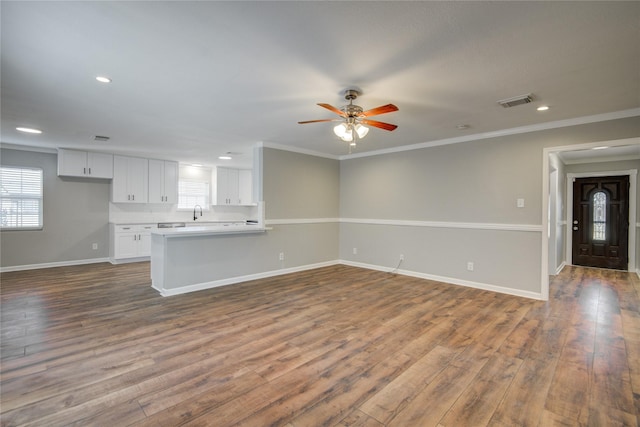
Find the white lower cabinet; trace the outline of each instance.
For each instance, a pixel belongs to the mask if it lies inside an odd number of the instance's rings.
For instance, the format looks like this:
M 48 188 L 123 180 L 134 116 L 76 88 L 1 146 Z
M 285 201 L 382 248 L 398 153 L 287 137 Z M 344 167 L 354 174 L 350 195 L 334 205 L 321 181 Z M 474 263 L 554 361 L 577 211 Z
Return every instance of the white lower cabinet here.
M 146 258 L 150 256 L 151 246 L 151 231 L 156 228 L 156 224 L 115 225 L 111 223 L 111 240 L 110 257 L 112 262 L 116 263 L 139 258 Z

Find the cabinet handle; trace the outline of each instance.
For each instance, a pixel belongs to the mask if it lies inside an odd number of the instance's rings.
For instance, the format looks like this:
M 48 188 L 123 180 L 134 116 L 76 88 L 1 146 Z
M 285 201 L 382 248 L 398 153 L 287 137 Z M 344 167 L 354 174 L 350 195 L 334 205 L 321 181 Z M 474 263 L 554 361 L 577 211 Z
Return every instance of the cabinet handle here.
M 131 196 L 129 194 L 128 196 L 128 200 L 131 200 Z
M 138 240 L 137 239 L 137 237 L 135 234 L 134 236 L 134 241 Z
M 89 166 L 88 170 L 90 176 L 91 174 L 91 168 Z
M 135 195 L 132 195 L 132 200 L 135 200 Z
M 83 168 L 83 174 L 87 175 L 86 174 L 86 168 L 87 167 Z

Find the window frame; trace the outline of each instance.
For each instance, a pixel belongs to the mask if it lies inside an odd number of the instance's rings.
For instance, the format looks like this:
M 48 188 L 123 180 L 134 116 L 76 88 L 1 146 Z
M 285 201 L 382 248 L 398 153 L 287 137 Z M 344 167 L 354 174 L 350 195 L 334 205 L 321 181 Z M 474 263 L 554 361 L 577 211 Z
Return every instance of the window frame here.
M 40 167 L 0 165 L 0 184 L 7 169 L 18 170 L 20 175 L 20 182 L 21 192 L 10 196 L 6 196 L 0 187 L 0 231 L 40 231 L 44 229 L 44 169 Z M 4 215 L 2 206 L 6 200 L 16 200 L 21 206 L 26 201 L 37 201 L 38 211 L 37 225 L 17 225 L 5 226 L 3 219 Z M 37 172 L 39 176 L 39 195 L 36 196 L 24 191 L 24 171 Z M 25 211 L 24 206 L 16 207 L 16 222 L 24 223 Z
M 195 166 L 180 165 L 178 175 L 178 198 L 176 206 L 176 211 L 192 211 L 196 205 L 200 206 L 203 211 L 209 211 L 211 208 L 211 201 L 212 193 L 211 189 L 212 183 L 212 178 L 211 169 L 203 167 Z M 184 182 L 199 183 L 206 184 L 206 193 L 204 202 L 185 205 L 181 204 L 181 200 L 184 194 L 181 190 Z

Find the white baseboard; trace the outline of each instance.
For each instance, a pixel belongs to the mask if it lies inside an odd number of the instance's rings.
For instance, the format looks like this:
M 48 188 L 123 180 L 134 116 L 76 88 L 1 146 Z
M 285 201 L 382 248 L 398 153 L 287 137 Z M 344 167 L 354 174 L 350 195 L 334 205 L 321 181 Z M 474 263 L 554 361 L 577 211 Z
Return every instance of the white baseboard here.
M 566 262 L 563 261 L 560 266 L 556 269 L 555 275 L 561 274 L 560 273 L 564 268 L 566 266 Z
M 69 266 L 89 264 L 99 263 L 110 262 L 110 258 L 95 258 L 93 259 L 89 259 L 66 261 L 45 263 L 24 265 L 3 267 L 0 267 L 0 273 L 6 272 L 28 270 L 41 269 L 48 268 Z
M 145 256 L 147 257 L 126 258 L 119 259 L 109 258 L 109 262 L 114 265 L 130 263 L 148 261 L 150 261 L 150 256 Z
M 249 281 L 272 277 L 292 273 L 314 269 L 339 264 L 339 261 L 329 261 L 327 262 L 317 263 L 296 267 L 269 271 L 213 281 L 194 284 L 178 288 L 166 289 L 160 289 L 152 284 L 152 288 L 156 289 L 163 296 L 171 296 L 223 286 Z
M 194 284 L 174 289 L 160 289 L 152 284 L 152 288 L 156 289 L 162 296 L 171 296 L 254 280 L 266 278 L 340 264 L 379 271 L 392 272 L 401 275 L 419 278 L 495 292 L 538 300 L 543 300 L 542 295 L 538 293 L 459 279 L 400 269 L 396 271 L 392 268 L 375 265 L 344 260 L 334 260 L 283 269 L 269 271 L 213 281 Z M 0 268 L 0 272 L 17 271 L 57 267 L 109 262 L 118 264 L 124 261 L 116 261 L 106 258 L 91 259 L 15 266 Z M 635 272 L 640 277 L 640 269 Z M 147 260 L 143 258 L 135 261 Z M 564 262 L 560 270 L 565 266 Z
M 454 278 L 441 276 L 399 269 L 395 270 L 392 268 L 343 260 L 339 260 L 340 264 L 364 268 L 398 274 L 413 277 L 441 282 L 444 283 L 469 287 L 484 290 L 522 297 L 539 300 L 543 300 L 542 294 L 533 292 L 504 287 L 483 283 L 470 281 Z

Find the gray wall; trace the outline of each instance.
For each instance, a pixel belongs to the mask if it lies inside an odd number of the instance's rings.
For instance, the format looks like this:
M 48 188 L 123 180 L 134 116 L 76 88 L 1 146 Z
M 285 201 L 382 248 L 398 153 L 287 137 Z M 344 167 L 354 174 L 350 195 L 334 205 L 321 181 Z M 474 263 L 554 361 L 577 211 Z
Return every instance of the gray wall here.
M 267 219 L 324 218 L 337 218 L 339 214 L 340 161 L 264 147 L 262 156 L 263 178 L 263 196 L 266 203 L 265 212 Z
M 282 268 L 293 268 L 305 265 L 338 260 L 339 234 L 339 225 L 337 221 L 339 210 L 340 165 L 338 160 L 329 159 L 270 148 L 262 148 L 263 189 L 266 223 L 273 229 L 268 232 L 260 251 L 262 270 Z M 285 261 L 279 261 L 278 256 L 281 251 L 285 254 Z
M 502 288 L 506 291 L 531 296 L 541 292 L 541 262 L 542 222 L 542 176 L 543 148 L 640 136 L 640 117 L 521 134 L 452 145 L 420 149 L 372 157 L 355 158 L 341 162 L 340 217 L 354 219 L 341 225 L 340 244 L 340 258 L 348 261 L 394 268 L 401 253 L 406 258 L 400 269 L 426 276 L 441 277 L 456 283 Z M 469 227 L 468 223 L 498 224 L 497 230 Z M 425 226 L 402 225 L 407 220 L 439 223 Z M 517 198 L 525 198 L 525 208 L 516 208 Z M 475 262 L 474 272 L 467 271 L 467 261 Z M 541 227 L 538 231 L 525 231 L 528 225 Z M 376 225 L 366 224 L 372 220 L 385 220 Z
M 101 180 L 90 181 L 85 179 L 81 180 L 62 179 L 57 176 L 57 154 L 7 149 L 1 149 L 0 154 L 0 164 L 9 166 L 40 167 L 44 171 L 43 215 L 44 229 L 39 231 L 1 231 L 0 236 L 0 266 L 8 267 L 107 258 L 109 253 L 108 220 L 109 181 Z M 98 250 L 92 250 L 92 243 L 98 243 Z

